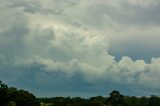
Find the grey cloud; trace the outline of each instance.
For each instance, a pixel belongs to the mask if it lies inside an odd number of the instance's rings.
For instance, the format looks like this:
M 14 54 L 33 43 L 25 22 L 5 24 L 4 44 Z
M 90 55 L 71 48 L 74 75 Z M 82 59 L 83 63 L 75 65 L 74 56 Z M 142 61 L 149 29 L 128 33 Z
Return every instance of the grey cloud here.
M 159 57 L 160 52 L 158 48 L 156 48 L 160 45 L 159 40 L 159 27 L 146 28 L 142 28 L 136 27 L 137 28 L 126 29 L 122 31 L 118 31 L 118 35 L 116 32 L 113 36 L 112 34 L 113 39 L 111 40 L 110 41 L 110 50 L 108 52 L 113 55 L 118 59 L 116 60 L 120 60 L 122 56 L 128 56 L 132 58 L 133 60 L 142 59 L 149 63 L 150 62 L 152 57 Z
M 17 22 L 17 24 L 13 24 L 13 26 L 11 25 L 9 29 L 3 30 L 5 31 L 0 32 L 0 54 L 6 58 L 2 61 L 5 62 L 7 60 L 8 63 L 4 64 L 6 65 L 10 64 L 11 67 L 12 65 L 12 61 L 13 63 L 14 58 L 21 57 L 23 57 L 26 53 L 25 54 L 26 50 L 26 45 L 24 44 L 25 40 L 25 38 L 29 33 L 30 30 L 28 28 L 25 24 L 22 24 Z
M 49 61 L 46 65 L 46 62 L 42 62 L 41 60 L 31 60 L 34 62 L 30 64 L 28 64 L 30 68 L 28 69 L 24 69 L 23 73 L 16 81 L 20 83 L 19 81 L 21 81 L 25 84 L 29 83 L 31 79 L 33 80 L 30 86 L 33 84 L 36 87 L 37 86 L 42 89 L 46 89 L 45 86 L 49 89 L 54 89 L 54 91 L 57 91 L 65 89 L 67 91 L 76 91 L 85 92 L 89 90 L 91 92 L 98 91 L 102 93 L 102 95 L 105 91 L 105 88 L 109 90 L 110 89 L 118 89 L 126 93 L 126 94 L 129 92 L 138 95 L 144 94 L 147 95 L 145 92 L 149 92 L 147 90 L 149 89 L 156 94 L 157 94 L 156 90 L 154 91 L 155 88 L 159 89 L 158 88 L 158 83 L 152 83 L 152 86 L 148 86 L 152 80 L 152 77 L 154 81 L 158 81 L 158 74 L 156 78 L 154 75 L 155 69 L 154 70 L 155 65 L 159 63 L 158 59 L 153 60 L 152 65 L 151 63 L 148 67 L 148 72 L 143 72 L 147 69 L 141 64 L 146 64 L 142 62 L 144 61 L 137 61 L 135 62 L 128 58 L 129 57 L 125 57 L 117 64 L 112 64 L 117 66 L 111 68 L 107 71 L 102 74 L 106 74 L 103 76 L 95 77 L 94 72 L 98 73 L 98 70 L 96 71 L 91 70 L 93 74 L 89 73 L 86 73 L 87 69 L 81 70 L 78 67 L 75 63 L 72 63 L 73 67 L 72 66 L 69 70 L 68 68 L 70 63 L 61 63 L 59 62 L 51 63 L 52 66 L 48 66 L 47 64 L 51 64 L 49 63 L 53 61 L 47 59 L 43 60 L 44 61 Z M 58 64 L 57 68 L 54 67 Z M 123 90 L 125 89 L 129 90 L 127 91 Z M 137 73 L 140 75 L 135 75 Z M 93 76 L 93 77 L 89 77 L 89 76 Z M 30 77 L 30 79 L 26 78 Z M 139 90 L 137 93 L 137 89 Z M 154 78 L 152 76 L 153 74 Z M 22 63 L 24 62 L 19 62 Z M 75 67 L 74 69 L 72 68 Z
M 113 21 L 113 22 L 121 25 L 129 26 L 133 26 L 133 25 L 137 26 L 137 25 L 142 27 L 151 26 L 159 25 L 160 20 L 160 15 L 158 13 L 159 9 L 160 10 L 159 6 L 160 4 L 159 2 L 152 4 L 152 1 L 148 6 L 144 6 L 142 2 L 142 5 L 137 3 L 138 4 L 133 4 L 128 1 L 124 0 L 126 1 L 122 0 L 124 1 L 118 2 L 118 0 L 116 5 L 113 4 L 113 5 L 108 4 L 106 0 L 106 2 L 102 4 L 101 3 L 93 5 L 92 12 L 93 10 L 95 15 L 98 14 L 98 17 L 104 20 L 109 21 Z M 110 17 L 108 18 L 112 20 L 109 20 L 104 17 Z M 118 3 L 118 7 L 117 5 Z
M 7 6 L 13 8 L 22 8 L 24 12 L 31 13 L 31 14 L 38 13 L 47 15 L 48 14 L 60 15 L 64 13 L 63 12 L 65 9 L 76 5 L 79 4 L 80 1 L 78 0 L 61 0 L 63 1 L 55 0 L 49 0 L 44 2 L 38 1 L 34 1 L 28 0 L 30 1 L 25 0 L 19 1 L 10 2 L 10 0 Z
M 156 84 L 159 79 L 159 77 L 154 75 L 156 72 L 157 76 L 160 73 L 156 70 L 160 68 L 156 66 L 159 64 L 159 59 L 153 59 L 151 64 L 147 64 L 142 60 L 133 61 L 128 57 L 123 57 L 119 63 L 113 63 L 111 67 L 106 70 L 104 70 L 100 68 L 94 68 L 94 66 L 90 66 L 86 64 L 78 62 L 79 61 L 65 62 L 56 62 L 50 59 L 40 58 L 42 57 L 36 57 L 34 61 L 44 67 L 40 68 L 41 69 L 51 74 L 52 73 L 62 72 L 64 76 L 65 74 L 67 78 L 68 79 L 72 78 L 71 79 L 75 76 L 80 73 L 84 76 L 83 79 L 88 82 L 92 84 L 96 84 L 97 86 L 97 82 L 101 82 L 104 83 L 107 81 L 113 81 L 113 82 L 121 84 L 122 82 L 128 84 L 136 84 L 143 87 L 143 86 L 147 86 L 149 88 L 156 88 L 160 86 Z M 155 83 L 150 84 L 153 86 L 149 86 L 148 83 L 152 82 L 153 79 Z M 146 70 L 149 69 L 149 70 L 146 74 L 145 70 Z M 23 63 L 24 62 L 20 62 L 19 64 Z

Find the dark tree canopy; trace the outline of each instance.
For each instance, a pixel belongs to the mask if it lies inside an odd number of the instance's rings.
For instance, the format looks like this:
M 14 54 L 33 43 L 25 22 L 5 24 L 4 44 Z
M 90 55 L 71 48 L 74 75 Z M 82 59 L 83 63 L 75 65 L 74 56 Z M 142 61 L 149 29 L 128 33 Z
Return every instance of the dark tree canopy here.
M 107 103 L 112 106 L 127 106 L 125 104 L 124 97 L 121 93 L 120 95 L 120 92 L 115 90 L 110 93 L 110 97 L 108 98 Z
M 21 90 L 17 90 L 17 89 L 13 87 L 9 87 L 5 84 L 1 82 L 3 81 L 0 81 L 0 106 L 40 106 L 40 104 L 37 100 L 35 96 L 27 91 Z

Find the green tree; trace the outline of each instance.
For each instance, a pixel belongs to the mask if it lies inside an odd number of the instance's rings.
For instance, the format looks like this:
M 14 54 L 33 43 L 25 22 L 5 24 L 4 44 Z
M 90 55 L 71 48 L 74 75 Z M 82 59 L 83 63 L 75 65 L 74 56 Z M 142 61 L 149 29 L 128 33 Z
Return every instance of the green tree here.
M 90 98 L 90 102 L 91 106 L 101 106 L 105 105 L 106 100 L 107 99 L 101 96 L 96 96 L 98 97 L 92 97 Z
M 160 106 L 160 97 L 153 95 L 151 95 L 149 102 L 150 106 Z
M 148 98 L 144 96 L 139 98 L 140 104 L 140 106 L 150 106 L 149 102 L 149 98 Z
M 16 88 L 12 87 L 9 88 L 9 87 L 0 81 L 0 106 L 40 106 L 40 104 L 37 100 L 35 96 L 27 91 L 21 90 L 17 90 Z
M 8 90 L 8 86 L 5 84 L 1 82 L 3 81 L 0 81 L 0 106 L 6 105 L 9 101 L 7 96 Z
M 125 98 L 125 102 L 127 106 L 140 106 L 140 103 L 139 98 L 138 98 L 134 96 L 130 97 L 131 96 L 126 96 Z
M 107 103 L 112 106 L 125 106 L 125 102 L 124 97 L 121 93 L 120 95 L 120 92 L 115 90 L 110 93 L 110 97 L 108 98 Z

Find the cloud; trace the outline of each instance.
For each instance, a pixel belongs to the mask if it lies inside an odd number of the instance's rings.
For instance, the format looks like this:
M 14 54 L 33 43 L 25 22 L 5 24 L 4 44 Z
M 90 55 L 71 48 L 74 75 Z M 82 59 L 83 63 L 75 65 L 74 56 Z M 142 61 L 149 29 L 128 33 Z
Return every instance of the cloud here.
M 142 0 L 131 1 L 133 0 L 114 1 L 108 0 L 108 3 L 104 0 L 98 1 L 87 1 L 81 0 L 74 1 L 64 0 L 60 1 L 56 0 L 38 1 L 37 0 L 31 1 L 22 0 L 24 1 L 12 1 L 9 0 L 1 2 L 0 12 L 2 16 L 0 19 L 0 41 L 0 74 L 1 80 L 5 80 L 7 83 L 28 89 L 37 93 L 35 89 L 40 89 L 40 91 L 55 90 L 54 92 L 59 92 L 63 91 L 70 92 L 88 92 L 92 94 L 100 92 L 105 92 L 105 87 L 107 90 L 114 89 L 119 89 L 125 92 L 125 93 L 146 94 L 146 92 L 157 94 L 160 86 L 158 85 L 159 79 L 159 68 L 160 58 L 152 58 L 158 55 L 151 55 L 150 63 L 145 62 L 142 58 L 136 59 L 132 59 L 132 57 L 138 58 L 139 50 L 145 47 L 147 47 L 140 52 L 144 55 L 149 55 L 144 51 L 148 50 L 152 50 L 158 53 L 156 45 L 158 45 L 159 31 L 158 15 L 157 14 L 159 3 L 154 1 L 149 0 L 147 3 Z M 114 54 L 120 55 L 120 59 L 116 62 Z M 46 93 L 42 93 L 38 95 L 43 95 Z M 127 54 L 129 51 L 132 55 Z M 112 50 L 112 54 L 110 54 L 110 50 Z M 155 18 L 151 16 L 156 15 Z
M 61 1 L 55 0 L 39 1 L 35 0 L 33 1 L 31 0 L 13 1 L 8 0 L 7 6 L 11 8 L 19 8 L 23 10 L 24 12 L 32 14 L 41 14 L 48 15 L 46 14 L 62 15 L 65 9 L 65 8 L 69 8 L 73 6 L 78 5 L 80 1 L 78 0 L 65 0 Z

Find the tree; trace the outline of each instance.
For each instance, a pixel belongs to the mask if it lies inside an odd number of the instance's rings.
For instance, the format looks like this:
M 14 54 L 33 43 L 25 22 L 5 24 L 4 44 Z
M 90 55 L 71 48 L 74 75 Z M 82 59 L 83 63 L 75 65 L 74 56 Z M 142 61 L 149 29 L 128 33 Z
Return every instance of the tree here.
M 148 98 L 144 96 L 139 98 L 140 104 L 140 106 L 150 106 L 149 103 L 149 98 Z
M 140 106 L 140 102 L 139 98 L 138 98 L 134 96 L 133 96 L 129 97 L 131 96 L 126 96 L 125 98 L 125 102 L 127 106 Z
M 21 90 L 17 90 L 16 88 L 12 87 L 9 88 L 9 87 L 0 81 L 0 106 L 7 106 L 5 105 L 10 106 L 15 106 L 13 105 L 20 106 L 40 106 L 40 104 L 37 100 L 35 96 L 27 91 Z
M 0 81 L 0 106 L 6 105 L 8 102 L 9 101 L 7 96 L 8 90 L 8 86 L 5 84 L 1 82 L 3 81 Z
M 158 96 L 152 95 L 151 94 L 150 101 L 149 102 L 150 106 L 160 106 L 160 98 Z
M 124 96 L 121 94 L 119 93 L 121 92 L 115 90 L 111 92 L 110 95 L 110 96 L 107 101 L 109 105 L 114 106 L 125 106 Z
M 90 102 L 91 106 L 101 106 L 105 105 L 106 100 L 107 99 L 101 96 L 96 96 L 98 97 L 92 97 L 90 98 Z

